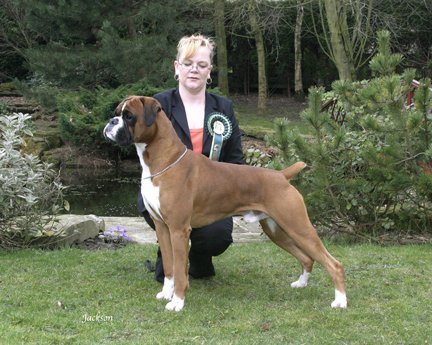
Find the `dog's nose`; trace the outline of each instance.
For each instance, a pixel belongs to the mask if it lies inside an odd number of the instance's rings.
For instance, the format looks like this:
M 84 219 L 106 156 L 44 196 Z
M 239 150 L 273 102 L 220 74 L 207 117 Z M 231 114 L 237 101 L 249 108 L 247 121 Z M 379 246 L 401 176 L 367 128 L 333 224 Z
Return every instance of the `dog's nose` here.
M 114 117 L 108 122 L 112 125 L 117 125 L 119 123 L 119 119 L 116 117 Z

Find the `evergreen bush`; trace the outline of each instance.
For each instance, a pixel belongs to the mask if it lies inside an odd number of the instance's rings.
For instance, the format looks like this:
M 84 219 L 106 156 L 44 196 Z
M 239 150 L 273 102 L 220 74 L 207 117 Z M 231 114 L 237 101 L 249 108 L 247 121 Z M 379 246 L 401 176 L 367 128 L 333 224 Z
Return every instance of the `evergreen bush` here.
M 20 92 L 27 98 L 36 100 L 40 104 L 44 107 L 47 112 L 53 112 L 57 110 L 57 98 L 61 92 L 57 85 L 51 82 L 47 82 L 43 77 L 35 73 L 32 78 L 25 82 L 18 80 L 14 80 L 14 84 L 19 92 Z
M 299 188 L 304 192 L 313 221 L 330 229 L 368 238 L 376 238 L 386 232 L 404 234 L 432 232 L 432 192 L 431 95 L 430 80 L 422 80 L 415 96 L 415 108 L 406 107 L 406 100 L 415 72 L 407 69 L 401 76 L 395 73 L 396 65 L 402 58 L 390 53 L 388 33 L 383 32 L 379 34 L 379 52 L 369 63 L 376 77 L 371 80 L 353 83 L 341 81 L 334 82 L 329 96 L 321 88 L 312 88 L 309 92 L 309 107 L 301 116 L 310 128 L 311 136 L 302 136 L 291 129 L 287 120 L 279 119 L 276 123 L 275 137 L 269 138 L 270 143 L 279 147 L 280 154 L 272 165 L 278 168 L 302 159 L 311 169 L 300 174 L 298 181 Z M 321 105 L 326 97 L 336 97 L 339 109 L 344 115 L 343 123 L 334 121 L 327 112 L 321 112 Z
M 62 192 L 64 188 L 60 182 L 58 174 L 49 164 L 41 162 L 36 156 L 29 154 L 24 154 L 20 149 L 24 143 L 23 136 L 33 134 L 28 128 L 27 121 L 32 117 L 28 114 L 14 113 L 13 115 L 0 115 L 0 248 L 24 247 L 37 244 L 42 245 L 39 239 L 44 238 L 43 244 L 47 244 L 52 235 L 52 242 L 56 242 L 54 234 L 47 226 L 53 222 L 62 205 Z
M 106 146 L 106 141 L 103 137 L 102 132 L 104 127 L 108 121 L 113 115 L 116 107 L 122 99 L 128 95 L 146 95 L 151 96 L 161 90 L 154 87 L 143 81 L 140 82 L 119 87 L 115 89 L 109 89 L 98 87 L 94 90 L 90 90 L 82 89 L 78 91 L 64 93 L 62 96 L 57 98 L 57 102 L 59 117 L 59 124 L 63 140 L 73 142 L 74 144 L 91 146 L 95 148 L 100 148 Z M 112 143 L 108 146 L 112 149 Z

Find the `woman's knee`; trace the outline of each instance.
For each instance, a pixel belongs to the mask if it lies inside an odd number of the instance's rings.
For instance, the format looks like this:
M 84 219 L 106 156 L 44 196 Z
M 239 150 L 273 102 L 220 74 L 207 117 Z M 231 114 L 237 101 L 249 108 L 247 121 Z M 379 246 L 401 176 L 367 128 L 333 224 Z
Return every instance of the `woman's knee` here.
M 229 246 L 233 242 L 232 238 L 233 222 L 232 218 L 227 218 L 204 227 L 195 229 L 191 232 L 191 252 L 202 255 L 206 255 L 217 256 L 223 253 Z

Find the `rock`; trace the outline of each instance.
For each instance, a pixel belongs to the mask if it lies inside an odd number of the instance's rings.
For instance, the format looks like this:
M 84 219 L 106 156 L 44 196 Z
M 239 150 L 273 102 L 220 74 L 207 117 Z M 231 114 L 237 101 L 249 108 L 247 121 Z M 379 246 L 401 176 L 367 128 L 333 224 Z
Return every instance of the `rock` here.
M 1 91 L 0 89 L 0 97 L 21 97 L 24 96 L 20 93 L 16 91 Z M 1 90 L 1 86 L 0 88 Z
M 44 131 L 40 130 L 35 133 L 34 132 L 34 136 L 25 138 L 25 145 L 22 151 L 38 156 L 40 159 L 44 152 L 57 147 L 61 146 L 62 142 L 60 135 L 56 129 L 52 130 L 46 129 Z
M 35 104 L 13 104 L 15 105 L 10 105 L 9 108 L 11 112 L 19 113 L 32 114 L 36 112 L 41 109 Z
M 61 166 L 62 168 L 79 169 L 83 168 L 93 172 L 96 168 L 97 169 L 105 170 L 115 168 L 114 162 L 104 158 L 88 154 L 83 154 L 83 150 L 78 147 L 67 144 L 63 145 L 63 146 L 44 151 L 41 157 L 41 160 L 55 165 L 56 166 Z
M 93 215 L 61 215 L 56 217 L 55 229 L 53 232 L 58 240 L 55 245 L 62 246 L 69 246 L 73 244 L 80 243 L 88 239 L 97 237 L 99 233 L 105 231 L 105 224 L 103 219 Z

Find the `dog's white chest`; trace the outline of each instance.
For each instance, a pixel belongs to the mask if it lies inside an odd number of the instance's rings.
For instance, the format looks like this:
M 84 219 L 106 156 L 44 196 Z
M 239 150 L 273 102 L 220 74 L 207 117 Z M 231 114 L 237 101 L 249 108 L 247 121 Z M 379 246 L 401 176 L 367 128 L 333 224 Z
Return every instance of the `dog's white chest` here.
M 162 217 L 160 211 L 159 190 L 159 186 L 154 186 L 150 179 L 146 179 L 142 178 L 141 183 L 141 193 L 143 198 L 144 204 L 146 208 L 152 217 L 158 220 L 162 221 Z M 145 172 L 143 168 L 143 177 L 149 176 L 149 171 Z
M 151 175 L 149 168 L 145 163 L 143 158 L 143 154 L 145 150 L 146 144 L 135 144 L 142 168 L 141 189 L 141 193 L 145 207 L 150 214 L 153 218 L 161 221 L 163 220 L 161 215 L 160 208 L 160 202 L 159 198 L 160 192 L 160 187 L 153 184 L 150 178 L 145 178 Z

